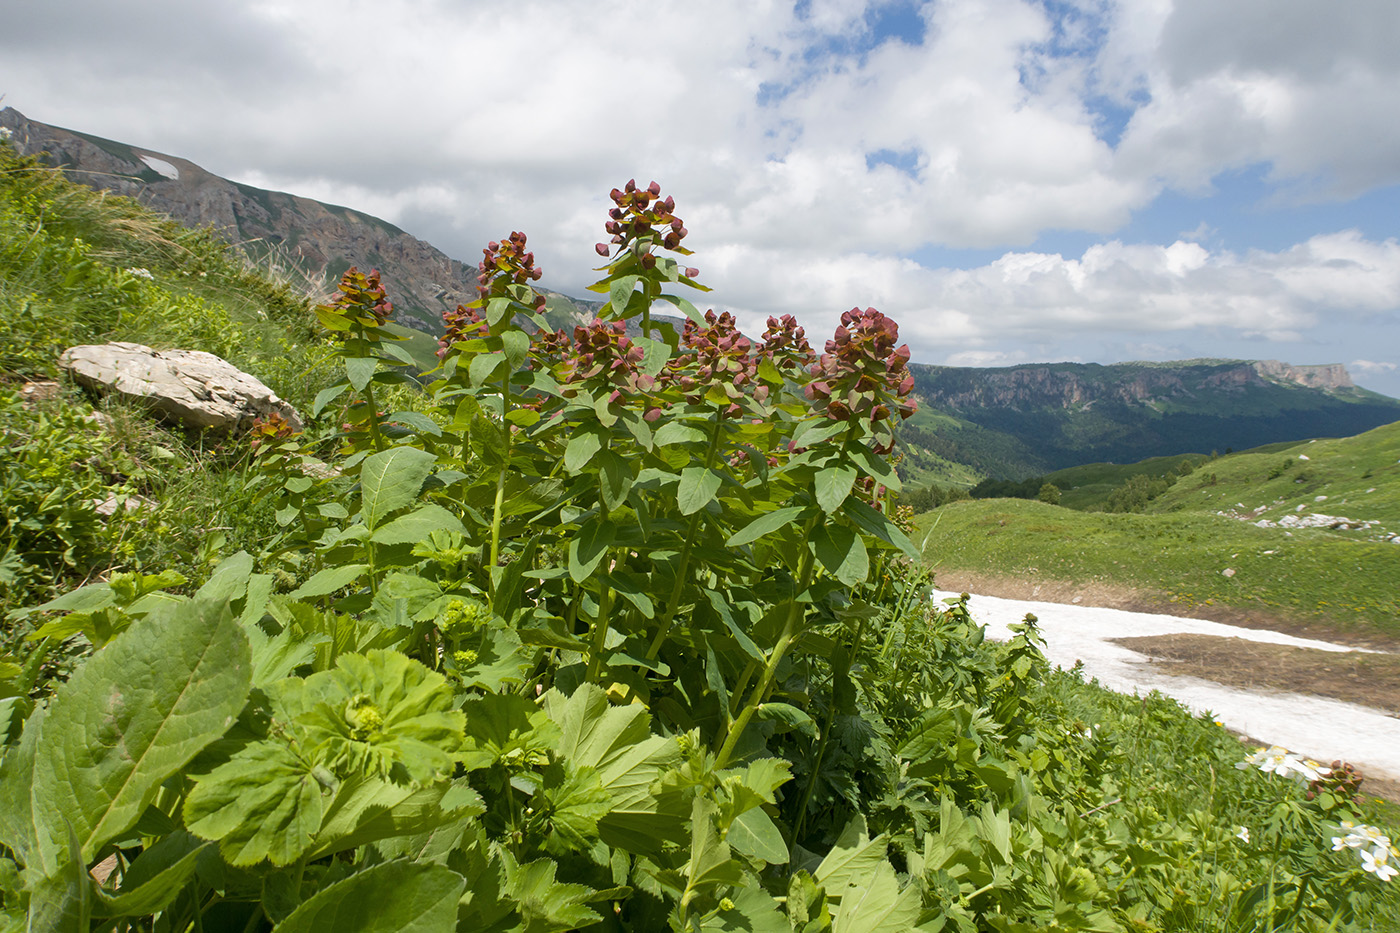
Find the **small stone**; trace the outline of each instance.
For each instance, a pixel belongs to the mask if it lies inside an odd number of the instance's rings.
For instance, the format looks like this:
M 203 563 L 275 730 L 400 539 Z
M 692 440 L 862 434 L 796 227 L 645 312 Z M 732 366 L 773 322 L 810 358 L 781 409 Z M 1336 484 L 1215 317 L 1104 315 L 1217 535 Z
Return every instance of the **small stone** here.
M 1229 578 L 1233 577 L 1236 572 L 1233 568 L 1226 568 L 1221 571 L 1222 576 Z
M 1311 459 L 1306 455 L 1301 455 L 1301 453 L 1298 457 L 1299 460 L 1307 461 Z
M 98 514 L 107 517 L 115 515 L 118 511 L 127 512 L 136 512 L 156 509 L 157 505 L 154 501 L 135 495 L 126 495 L 110 494 L 104 499 L 97 499 L 89 500 Z

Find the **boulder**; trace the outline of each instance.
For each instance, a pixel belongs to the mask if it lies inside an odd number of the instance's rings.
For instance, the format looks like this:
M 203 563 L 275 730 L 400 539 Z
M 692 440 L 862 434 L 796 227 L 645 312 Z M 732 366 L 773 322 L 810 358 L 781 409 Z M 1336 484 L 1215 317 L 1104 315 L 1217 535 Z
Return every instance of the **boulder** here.
M 257 379 L 216 356 L 202 351 L 156 350 L 136 343 L 114 342 L 109 344 L 74 346 L 60 356 L 60 366 L 71 373 L 78 383 L 102 394 L 113 393 L 146 405 L 163 417 L 192 428 L 237 433 L 246 431 L 257 418 L 278 412 L 298 431 L 304 426 L 296 410 Z

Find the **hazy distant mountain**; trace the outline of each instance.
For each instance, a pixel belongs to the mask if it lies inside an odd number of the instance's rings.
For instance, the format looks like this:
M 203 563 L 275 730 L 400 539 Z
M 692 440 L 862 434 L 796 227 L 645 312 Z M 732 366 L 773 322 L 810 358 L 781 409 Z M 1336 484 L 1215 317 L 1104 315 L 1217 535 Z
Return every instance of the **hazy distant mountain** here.
M 1167 363 L 1075 364 L 1035 364 L 998 368 L 967 368 L 912 365 L 923 408 L 904 433 L 914 468 L 921 453 L 971 465 L 982 474 L 1016 479 L 1090 462 L 1134 462 L 1149 457 L 1247 448 L 1275 442 L 1316 437 L 1345 437 L 1400 419 L 1400 401 L 1356 386 L 1343 365 L 1295 366 L 1275 361 L 1193 360 Z

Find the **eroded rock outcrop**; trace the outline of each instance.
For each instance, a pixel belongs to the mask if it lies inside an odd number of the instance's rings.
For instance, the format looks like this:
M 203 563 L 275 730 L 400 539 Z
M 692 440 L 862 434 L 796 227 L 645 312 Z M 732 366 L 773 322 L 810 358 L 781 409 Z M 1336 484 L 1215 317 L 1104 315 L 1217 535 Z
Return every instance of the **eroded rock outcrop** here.
M 277 412 L 299 431 L 303 424 L 296 410 L 255 377 L 247 374 L 221 358 L 205 351 L 158 350 L 136 343 L 116 342 L 100 345 L 72 346 L 60 356 L 60 365 L 82 385 L 102 394 L 114 393 L 148 406 L 161 416 L 192 428 L 237 433 L 247 430 L 257 418 Z

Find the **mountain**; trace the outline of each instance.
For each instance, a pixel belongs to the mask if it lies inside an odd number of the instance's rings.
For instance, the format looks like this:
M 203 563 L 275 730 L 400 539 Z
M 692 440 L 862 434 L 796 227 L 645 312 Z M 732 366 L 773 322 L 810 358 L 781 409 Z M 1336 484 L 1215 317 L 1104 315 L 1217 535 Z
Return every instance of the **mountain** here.
M 912 365 L 922 411 L 903 427 L 901 472 L 914 480 L 971 486 L 984 477 L 1017 478 L 1096 461 L 1133 462 L 1152 456 L 1244 448 L 1309 437 L 1354 434 L 1400 418 L 1400 402 L 1356 387 L 1343 366 L 1294 366 L 1273 361 L 1192 360 L 1180 363 L 1040 364 L 991 369 Z M 441 313 L 473 298 L 475 270 L 380 218 L 343 207 L 229 181 L 179 157 L 33 121 L 12 108 L 4 108 L 0 121 L 21 153 L 40 154 L 81 184 L 129 196 L 187 225 L 210 227 L 261 262 L 294 267 L 326 291 L 347 267 L 378 268 L 396 306 L 398 323 L 431 335 L 441 334 Z M 566 328 L 589 320 L 601 303 L 548 292 L 547 316 L 553 326 Z M 430 366 L 432 340 L 417 339 L 414 350 Z
M 51 164 L 61 167 L 70 179 L 88 186 L 130 197 L 190 227 L 208 226 L 256 259 L 276 265 L 293 266 L 315 286 L 329 291 L 347 267 L 378 268 L 397 310 L 398 322 L 429 333 L 441 333 L 441 313 L 474 298 L 476 267 L 466 265 L 382 219 L 344 207 L 230 181 L 180 157 L 42 123 L 8 107 L 0 111 L 0 122 L 21 154 L 41 154 Z M 586 316 L 589 304 L 551 293 L 551 308 L 563 323 Z
M 1250 448 L 1276 442 L 1353 435 L 1400 419 L 1400 401 L 1356 386 L 1343 365 L 1297 366 L 1281 362 L 1202 359 L 1167 363 L 1139 362 L 1107 365 L 1063 363 L 984 368 L 910 365 L 924 410 L 910 422 L 903 434 L 915 466 L 921 454 L 969 464 L 985 475 L 1014 479 L 1092 462 L 1132 463 L 1149 457 Z

